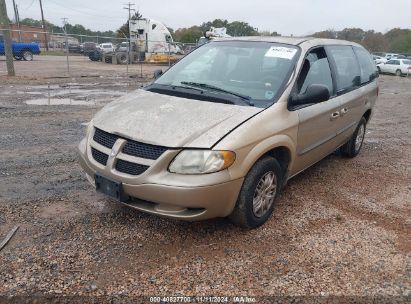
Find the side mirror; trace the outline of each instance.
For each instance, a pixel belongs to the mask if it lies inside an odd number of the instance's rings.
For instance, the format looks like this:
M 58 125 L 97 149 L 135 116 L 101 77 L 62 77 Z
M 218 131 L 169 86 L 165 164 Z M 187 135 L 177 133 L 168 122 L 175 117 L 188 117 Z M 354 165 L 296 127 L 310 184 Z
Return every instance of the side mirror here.
M 313 84 L 309 86 L 308 85 L 306 92 L 304 93 L 292 95 L 290 99 L 290 104 L 291 106 L 295 106 L 318 103 L 329 100 L 330 96 L 329 90 L 327 86 L 319 84 Z
M 154 73 L 154 79 L 158 79 L 163 73 L 163 71 L 161 70 L 155 70 Z

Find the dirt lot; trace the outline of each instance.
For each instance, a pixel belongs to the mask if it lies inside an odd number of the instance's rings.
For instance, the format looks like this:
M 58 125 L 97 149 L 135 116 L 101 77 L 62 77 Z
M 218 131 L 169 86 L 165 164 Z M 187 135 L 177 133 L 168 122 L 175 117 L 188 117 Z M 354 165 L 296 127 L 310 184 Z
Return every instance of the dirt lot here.
M 131 210 L 95 192 L 86 181 L 76 159 L 76 146 L 85 133 L 84 125 L 101 106 L 130 89 L 141 85 L 142 79 L 131 79 L 128 87 L 125 79 L 113 74 L 112 67 L 107 67 L 98 78 L 72 78 L 70 86 L 65 79 L 0 79 L 0 242 L 16 224 L 21 228 L 0 253 L 0 295 L 45 296 L 49 295 L 84 296 L 81 301 L 90 302 L 91 296 L 120 297 L 188 295 L 313 296 L 312 300 L 319 296 L 348 296 L 357 301 L 384 300 L 388 302 L 409 300 L 411 295 L 411 134 L 411 79 L 384 76 L 380 77 L 380 95 L 374 116 L 369 124 L 363 150 L 356 159 L 347 159 L 332 155 L 290 181 L 277 202 L 274 216 L 261 228 L 250 231 L 237 228 L 224 219 L 193 223 L 180 222 L 156 217 Z M 99 68 L 105 64 L 91 63 Z

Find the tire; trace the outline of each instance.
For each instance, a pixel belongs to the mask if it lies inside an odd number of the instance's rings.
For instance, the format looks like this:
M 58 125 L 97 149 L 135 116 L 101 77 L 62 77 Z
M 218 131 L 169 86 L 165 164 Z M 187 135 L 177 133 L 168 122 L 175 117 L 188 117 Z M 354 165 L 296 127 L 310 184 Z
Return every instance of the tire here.
M 377 66 L 378 73 L 381 74 L 381 68 Z
M 22 58 L 26 61 L 32 61 L 33 59 L 33 53 L 29 50 L 24 50 L 22 53 Z
M 366 118 L 362 117 L 349 141 L 341 147 L 341 152 L 343 156 L 347 157 L 352 158 L 358 155 L 361 149 L 365 135 L 366 129 Z
M 400 69 L 396 70 L 396 71 L 395 75 L 398 76 L 402 76 L 402 73 Z
M 280 192 L 284 176 L 280 165 L 277 160 L 271 157 L 264 157 L 255 163 L 245 178 L 237 200 L 236 205 L 232 213 L 229 217 L 232 222 L 237 225 L 246 228 L 255 228 L 263 224 L 268 220 L 272 213 L 276 199 Z M 272 184 L 269 183 L 272 177 Z
M 128 56 L 127 53 L 120 53 L 116 55 L 117 58 L 117 62 L 120 64 L 127 64 L 128 60 Z
M 20 61 L 23 59 L 21 56 L 13 56 L 15 60 Z

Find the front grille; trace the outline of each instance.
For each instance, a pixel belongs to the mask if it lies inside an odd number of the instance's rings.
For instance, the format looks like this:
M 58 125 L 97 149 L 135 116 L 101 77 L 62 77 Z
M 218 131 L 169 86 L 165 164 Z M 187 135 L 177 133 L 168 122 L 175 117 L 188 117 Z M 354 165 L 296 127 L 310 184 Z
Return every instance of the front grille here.
M 130 155 L 147 159 L 150 159 L 155 160 L 159 158 L 167 149 L 167 148 L 159 146 L 152 145 L 138 142 L 136 141 L 129 140 L 125 145 L 123 149 L 123 153 Z
M 115 135 L 104 131 L 97 128 L 95 128 L 95 132 L 93 138 L 94 141 L 106 147 L 111 149 L 118 138 L 119 137 Z
M 108 155 L 93 148 L 91 148 L 92 152 L 92 155 L 95 160 L 99 163 L 105 166 L 107 164 L 108 156 Z
M 144 165 L 134 163 L 118 159 L 116 163 L 116 170 L 120 172 L 126 173 L 132 175 L 139 175 L 146 171 L 149 167 Z

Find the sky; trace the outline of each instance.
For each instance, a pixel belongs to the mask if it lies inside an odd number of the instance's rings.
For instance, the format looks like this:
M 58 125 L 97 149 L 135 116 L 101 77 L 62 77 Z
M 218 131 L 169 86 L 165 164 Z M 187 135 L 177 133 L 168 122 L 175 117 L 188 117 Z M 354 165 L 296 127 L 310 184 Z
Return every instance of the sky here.
M 293 35 L 298 36 L 311 34 L 315 32 L 328 29 L 341 30 L 347 27 L 357 27 L 367 30 L 372 29 L 378 31 L 385 32 L 395 27 L 406 28 L 411 28 L 411 0 L 267 0 L 251 0 L 247 1 L 231 0 L 208 0 L 204 1 L 186 0 L 129 0 L 136 5 L 132 7 L 138 10 L 147 18 L 151 18 L 159 21 L 174 29 L 196 25 L 219 18 L 230 21 L 244 21 L 261 31 L 276 31 L 285 36 Z M 67 17 L 70 24 L 81 24 L 92 30 L 116 30 L 127 20 L 128 11 L 124 9 L 126 1 L 112 0 L 42 0 L 45 19 L 57 25 L 62 25 L 62 17 Z M 41 19 L 39 0 L 15 0 L 19 10 L 20 19 L 26 18 Z M 6 0 L 9 18 L 14 20 L 14 14 L 12 0 Z

